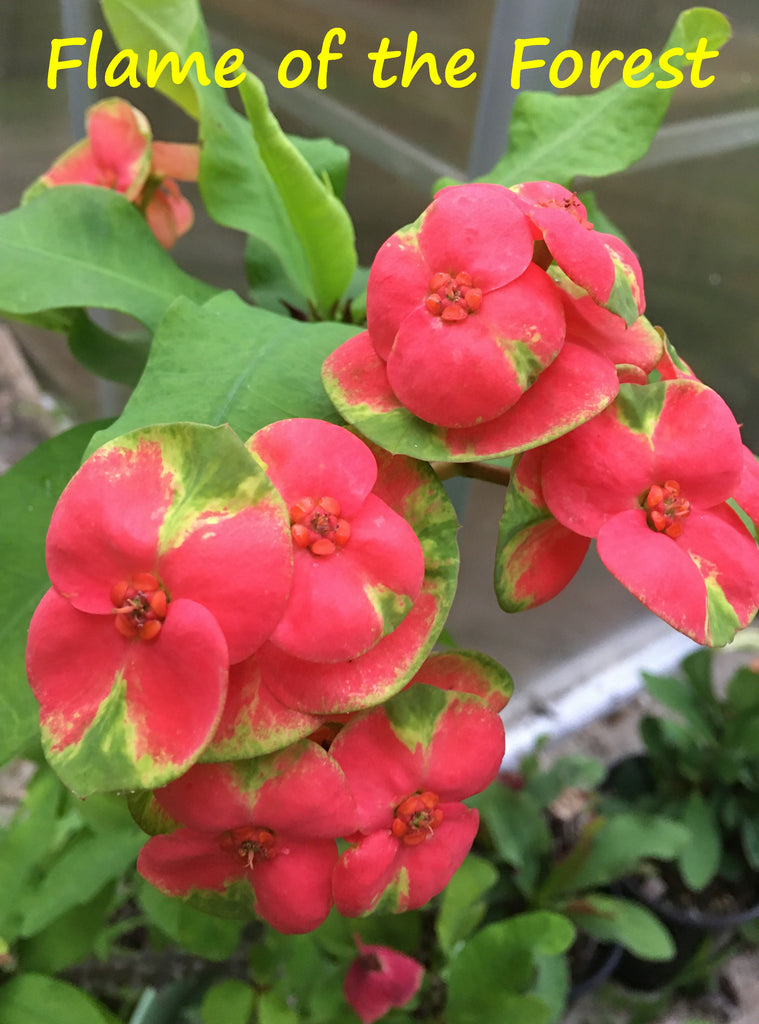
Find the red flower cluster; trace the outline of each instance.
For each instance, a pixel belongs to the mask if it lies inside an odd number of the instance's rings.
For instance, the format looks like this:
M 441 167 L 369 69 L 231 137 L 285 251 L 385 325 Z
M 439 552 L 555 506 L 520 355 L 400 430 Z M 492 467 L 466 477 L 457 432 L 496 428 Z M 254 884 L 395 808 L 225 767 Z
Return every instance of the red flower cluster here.
M 139 208 L 160 244 L 168 249 L 193 226 L 194 216 L 192 206 L 179 190 L 178 181 L 197 181 L 200 148 L 196 145 L 152 141 L 151 128 L 145 116 L 123 98 L 113 98 L 96 103 L 86 111 L 87 137 L 68 149 L 28 191 L 27 198 L 41 189 L 66 184 L 86 184 L 116 190 Z
M 372 266 L 367 293 L 368 331 L 347 342 L 325 362 L 324 382 L 340 413 L 385 447 L 433 459 L 485 457 L 523 450 L 569 431 L 602 410 L 616 395 L 620 378 L 644 380 L 661 356 L 662 340 L 645 319 L 642 278 L 636 258 L 618 238 L 595 231 L 580 200 L 561 186 L 541 181 L 509 189 L 490 183 L 444 188 L 416 223 L 392 236 L 380 250 Z
M 396 494 L 381 485 L 376 458 L 365 444 L 343 428 L 317 420 L 290 420 L 270 425 L 244 445 L 228 429 L 186 425 L 150 428 L 109 442 L 87 461 L 65 489 L 53 515 L 47 541 L 47 565 L 53 585 L 32 619 L 28 648 L 28 677 L 40 702 L 44 739 L 53 762 L 75 791 L 152 786 L 176 777 L 204 753 L 209 760 L 246 757 L 277 749 L 315 729 L 319 716 L 374 705 L 403 687 L 425 656 L 449 600 L 444 587 L 431 591 L 425 575 L 438 568 L 439 553 L 429 554 L 401 511 L 418 493 L 419 471 L 406 460 L 394 460 Z M 295 698 L 268 696 L 269 662 L 278 658 L 289 664 L 289 676 L 299 679 Z M 354 676 L 337 695 L 319 685 L 319 674 L 341 673 L 348 664 Z M 453 515 L 436 484 L 442 524 L 455 551 Z M 207 751 L 218 728 L 229 749 Z M 400 632 L 421 600 L 413 629 Z M 260 653 L 262 670 L 249 660 Z
M 197 905 L 212 910 L 221 902 L 244 915 L 253 911 L 282 932 L 307 932 L 322 923 L 333 904 L 345 916 L 361 916 L 379 907 L 392 913 L 419 907 L 443 889 L 468 852 L 477 830 L 478 815 L 460 802 L 489 784 L 496 777 L 504 752 L 504 731 L 498 712 L 510 697 L 510 679 L 495 663 L 471 654 L 432 655 L 413 685 L 378 708 L 361 712 L 281 751 L 252 760 L 198 765 L 156 792 L 132 799 L 133 814 L 147 832 L 159 832 L 143 848 L 137 866 L 145 878 L 167 894 L 192 899 Z M 351 846 L 340 856 L 334 839 L 346 838 Z M 453 681 L 461 682 L 462 692 L 448 690 Z
M 515 468 L 502 522 L 496 578 L 500 599 L 507 611 L 539 605 L 561 591 L 577 570 L 593 537 L 604 564 L 640 601 L 677 629 L 703 644 L 722 646 L 753 618 L 759 606 L 759 550 L 754 536 L 728 502 L 734 498 L 756 517 L 757 462 L 741 443 L 739 427 L 723 399 L 688 373 L 676 372 L 670 357 L 661 365 L 662 380 L 651 384 L 622 384 L 616 401 L 597 417 L 557 441 L 524 454 Z
M 351 915 L 370 911 L 382 896 L 398 910 L 422 904 L 443 887 L 472 844 L 477 816 L 459 802 L 491 781 L 501 762 L 504 739 L 498 711 L 510 696 L 510 681 L 501 668 L 471 654 L 432 659 L 419 674 L 422 684 L 398 694 L 422 664 L 448 610 L 456 572 L 455 517 L 430 470 L 402 457 L 377 456 L 349 430 L 318 420 L 289 420 L 267 426 L 244 445 L 229 429 L 187 424 L 147 428 L 110 441 L 88 459 L 66 488 L 53 514 L 47 541 L 48 570 L 53 584 L 32 618 L 26 658 L 30 683 L 41 705 L 43 739 L 49 759 L 66 783 L 82 795 L 101 789 L 140 789 L 135 814 L 149 832 L 172 830 L 147 842 L 139 870 L 166 893 L 236 904 L 245 915 L 255 911 L 283 932 L 306 932 L 323 921 L 334 902 Z M 356 856 L 337 854 L 339 837 L 347 837 Z M 339 731 L 334 754 L 324 749 Z

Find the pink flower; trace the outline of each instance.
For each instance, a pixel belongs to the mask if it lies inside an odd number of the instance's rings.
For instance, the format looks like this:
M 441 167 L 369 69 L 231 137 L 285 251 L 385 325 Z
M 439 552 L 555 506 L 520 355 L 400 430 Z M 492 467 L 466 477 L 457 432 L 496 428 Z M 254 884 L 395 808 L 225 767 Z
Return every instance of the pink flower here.
M 379 908 L 394 912 L 418 908 L 442 890 L 463 861 L 472 844 L 478 825 L 478 814 L 460 801 L 484 788 L 495 778 L 503 756 L 504 734 L 500 717 L 481 700 L 417 684 L 377 709 L 355 717 L 340 731 L 330 748 L 330 755 L 342 767 L 357 804 L 357 832 L 349 838 L 356 844 L 342 855 L 334 871 L 334 897 L 337 910 L 346 916 L 360 916 Z
M 365 945 L 357 935 L 355 939 L 359 955 L 350 966 L 344 982 L 344 996 L 364 1024 L 372 1024 L 386 1014 L 391 1008 L 404 1006 L 418 992 L 424 973 L 423 965 L 411 957 L 388 947 L 373 945 Z
M 421 419 L 443 426 L 464 427 L 493 419 L 513 406 L 560 351 L 564 338 L 564 320 L 550 280 L 532 263 L 533 243 L 528 221 L 511 192 L 497 185 L 474 185 L 443 189 L 415 225 L 394 235 L 381 248 L 372 265 L 367 294 L 368 331 L 377 355 L 386 362 L 389 385 L 402 404 Z
M 511 190 L 495 184 L 474 184 L 442 189 L 416 223 L 396 233 L 383 245 L 373 263 L 367 290 L 368 330 L 343 344 L 324 363 L 323 378 L 328 394 L 342 415 L 373 440 L 392 450 L 431 460 L 468 460 L 523 451 L 562 435 L 600 412 L 616 395 L 620 379 L 643 381 L 662 353 L 661 338 L 641 315 L 644 304 L 642 277 L 636 258 L 620 240 L 593 230 L 580 201 L 560 186 L 538 181 Z
M 676 629 L 707 645 L 721 646 L 752 619 L 759 606 L 759 553 L 755 540 L 726 501 L 741 492 L 750 500 L 751 486 L 742 484 L 746 463 L 737 423 L 720 396 L 696 380 L 680 378 L 647 385 L 623 385 L 615 403 L 593 420 L 533 455 L 532 470 L 537 469 L 548 534 L 560 549 L 563 537 L 579 536 L 563 566 L 579 565 L 585 538 L 596 538 L 599 555 L 606 566 L 635 596 Z M 532 534 L 530 551 L 537 560 L 545 544 Z M 509 501 L 502 529 L 509 530 Z M 512 570 L 516 552 L 510 552 Z
M 250 439 L 247 446 L 263 462 L 267 473 L 288 505 L 294 550 L 293 584 L 285 612 L 269 640 L 273 645 L 292 656 L 314 662 L 337 662 L 359 657 L 400 624 L 419 595 L 424 574 L 424 555 L 418 538 L 409 524 L 372 491 L 377 480 L 377 463 L 370 449 L 350 431 L 320 420 L 292 419 L 267 425 Z
M 335 447 L 307 443 L 302 451 L 311 456 L 320 476 L 312 482 L 317 495 L 324 485 L 344 487 L 339 476 L 350 471 L 352 457 L 368 468 L 367 453 L 376 461 L 376 479 L 368 496 L 370 510 L 385 506 L 409 527 L 422 547 L 423 577 L 419 594 L 404 618 L 364 653 L 346 660 L 317 661 L 288 653 L 280 645 L 268 640 L 246 663 L 234 667 L 222 718 L 210 748 L 215 760 L 255 756 L 313 732 L 323 717 L 339 715 L 379 704 L 402 689 L 420 667 L 441 630 L 454 595 L 458 563 L 456 515 L 438 478 L 426 464 L 376 448 L 370 449 L 347 431 L 319 422 L 313 438 L 336 441 Z M 347 543 L 326 556 L 315 555 L 307 546 L 294 552 L 305 571 L 304 578 L 323 571 L 325 562 L 336 561 L 335 576 L 346 565 L 346 578 L 340 581 L 336 592 L 343 595 L 373 564 L 382 567 L 384 532 L 379 530 L 379 543 L 358 554 L 354 563 L 346 558 L 354 541 L 372 537 L 363 527 L 361 533 L 353 533 Z M 356 609 L 332 611 L 334 594 L 324 593 L 324 600 L 305 605 L 302 620 L 305 643 L 314 640 L 322 644 L 346 643 L 346 638 L 323 636 L 331 629 L 350 627 L 353 620 L 363 629 L 378 621 L 362 598 Z M 306 477 L 292 487 L 297 499 L 313 488 Z M 397 610 L 398 602 L 387 592 L 380 603 L 383 612 Z M 312 421 L 301 422 L 293 433 L 308 438 Z M 362 488 L 362 471 L 350 480 L 350 487 Z M 397 533 L 393 525 L 390 536 L 409 537 L 405 529 Z M 279 460 L 265 456 L 270 469 Z M 394 519 L 383 513 L 383 522 L 394 523 Z M 296 643 L 299 620 L 293 620 Z M 410 549 L 404 546 L 415 560 L 415 543 Z M 357 503 L 349 492 L 349 508 Z M 370 591 L 376 584 L 366 575 Z M 400 561 L 395 554 L 389 568 Z M 285 496 L 290 494 L 289 484 L 284 485 Z
M 515 185 L 511 189 L 532 225 L 533 237 L 542 243 L 548 255 L 544 260 L 537 252 L 535 262 L 548 264 L 552 259 L 571 282 L 583 289 L 598 305 L 605 306 L 611 302 L 618 306 L 617 311 L 631 324 L 645 309 L 642 274 L 638 260 L 622 240 L 615 236 L 594 230 L 584 206 L 575 194 L 553 182 L 539 181 Z
M 198 175 L 199 149 L 196 145 L 153 142 L 150 124 L 140 111 L 121 98 L 102 100 L 89 108 L 86 114 L 87 137 L 68 149 L 27 193 L 31 197 L 38 189 L 65 184 L 87 184 L 110 189 L 119 192 L 141 209 L 160 244 L 168 248 L 193 225 L 193 207 L 180 193 L 177 181 L 196 181 Z
M 231 430 L 189 424 L 151 427 L 108 442 L 86 461 L 65 489 L 54 511 L 47 539 L 47 565 L 53 586 L 32 616 L 27 653 L 29 681 L 41 705 L 42 736 L 52 764 L 74 791 L 155 786 L 177 775 L 197 759 L 215 729 L 225 700 L 229 664 L 246 658 L 271 634 L 284 608 L 290 586 L 292 554 L 286 515 L 279 496 Z
M 142 803 L 135 812 L 141 824 L 148 831 L 164 830 L 169 822 L 181 826 L 167 834 L 154 835 L 143 848 L 138 859 L 138 870 L 150 883 L 168 895 L 189 898 L 202 907 L 226 907 L 226 915 L 249 916 L 252 911 L 283 933 L 308 933 L 324 921 L 332 905 L 331 875 L 339 853 L 334 838 L 351 830 L 355 824 L 355 805 L 340 769 L 318 745 L 304 740 L 275 755 L 231 764 L 197 764 L 183 776 L 153 794 L 152 803 Z

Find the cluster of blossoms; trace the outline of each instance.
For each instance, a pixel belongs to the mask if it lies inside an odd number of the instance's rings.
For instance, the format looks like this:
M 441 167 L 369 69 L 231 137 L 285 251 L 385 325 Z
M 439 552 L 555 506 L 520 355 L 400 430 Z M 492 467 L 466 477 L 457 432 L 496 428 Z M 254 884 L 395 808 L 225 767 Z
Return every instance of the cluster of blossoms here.
M 346 419 L 388 450 L 452 462 L 516 456 L 502 520 L 496 566 L 496 588 L 501 605 L 510 612 L 536 606 L 557 594 L 576 572 L 593 537 L 606 567 L 640 600 L 669 623 L 701 643 L 721 646 L 752 619 L 759 607 L 759 560 L 754 525 L 759 521 L 759 473 L 754 456 L 742 444 L 738 425 L 723 400 L 699 380 L 646 318 L 642 274 L 636 257 L 618 237 L 595 231 L 579 198 L 557 184 L 536 181 L 508 188 L 488 183 L 443 188 L 416 223 L 392 236 L 381 249 L 370 273 L 367 300 L 368 329 L 344 344 L 325 363 L 323 378 L 332 400 Z
M 508 674 L 487 659 L 462 653 L 427 657 L 451 602 L 457 565 L 455 516 L 429 467 L 371 449 L 350 431 L 321 420 L 293 420 L 271 423 L 243 444 L 229 428 L 184 424 L 151 427 L 117 438 L 97 450 L 70 481 L 54 511 L 47 539 L 47 563 L 52 585 L 32 617 L 27 650 L 28 679 L 40 703 L 43 741 L 50 763 L 73 790 L 83 795 L 99 790 L 130 790 L 134 817 L 152 837 L 138 859 L 141 874 L 162 890 L 212 908 L 220 901 L 243 914 L 257 913 L 283 932 L 304 932 L 319 926 L 333 906 L 354 917 L 381 905 L 398 911 L 420 906 L 443 888 L 466 854 L 476 833 L 478 815 L 460 802 L 492 781 L 503 757 L 504 737 L 499 713 L 512 691 Z M 348 849 L 340 856 L 336 839 L 347 839 Z
M 322 377 L 337 410 L 363 435 L 321 420 L 294 419 L 269 424 L 244 443 L 229 428 L 187 424 L 154 426 L 111 440 L 92 455 L 67 486 L 53 515 L 46 545 L 51 586 L 31 621 L 27 658 L 29 680 L 40 703 L 43 740 L 50 763 L 76 793 L 129 789 L 131 813 L 150 837 L 140 854 L 139 871 L 159 889 L 212 911 L 256 913 L 285 933 L 317 928 L 333 907 L 346 916 L 419 908 L 441 891 L 466 856 L 478 827 L 477 813 L 462 802 L 493 781 L 504 753 L 501 711 L 512 693 L 509 675 L 486 657 L 467 652 L 430 654 L 452 601 L 457 567 L 456 520 L 438 478 L 422 460 L 458 462 L 515 456 L 500 533 L 495 584 L 502 607 L 515 611 L 547 601 L 573 577 L 593 537 L 609 570 L 660 617 L 702 643 L 724 644 L 759 608 L 759 551 L 752 522 L 759 522 L 759 471 L 726 404 L 694 375 L 645 317 L 642 275 L 636 257 L 617 237 L 595 231 L 577 197 L 556 184 L 537 182 L 512 188 L 485 184 L 444 188 L 416 223 L 388 240 L 373 263 L 367 293 L 368 327 L 329 356 Z M 91 109 L 87 137 L 41 179 L 45 186 L 78 179 L 115 188 L 140 205 L 161 240 L 175 238 L 182 217 L 163 178 L 172 228 L 161 238 L 153 183 L 167 173 L 190 176 L 188 152 L 153 143 L 142 117 L 120 101 L 107 101 Z M 364 950 L 354 973 L 377 997 L 360 1011 L 366 1019 L 413 993 L 419 974 L 400 966 L 398 985 L 381 954 Z M 129 141 L 121 153 L 109 134 Z
M 141 211 L 159 243 L 168 249 L 193 226 L 194 214 L 191 204 L 181 193 L 178 183 L 197 181 L 200 151 L 198 145 L 153 141 L 149 122 L 144 114 L 125 100 L 113 97 L 90 107 L 86 114 L 86 138 L 73 145 L 30 187 L 24 198 L 30 198 L 46 188 L 68 184 L 86 184 L 114 190 L 122 194 Z

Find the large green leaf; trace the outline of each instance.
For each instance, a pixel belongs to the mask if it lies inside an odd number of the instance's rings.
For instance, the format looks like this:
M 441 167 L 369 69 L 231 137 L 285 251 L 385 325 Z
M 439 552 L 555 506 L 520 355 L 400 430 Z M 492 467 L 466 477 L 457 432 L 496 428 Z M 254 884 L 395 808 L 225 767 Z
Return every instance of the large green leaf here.
M 512 113 L 507 152 L 489 173 L 480 179 L 506 185 L 535 180 L 550 180 L 569 185 L 576 176 L 600 177 L 621 171 L 640 159 L 647 151 L 669 106 L 673 89 L 656 86 L 671 80 L 671 75 L 654 63 L 651 67 L 655 78 L 645 86 L 633 88 L 621 80 L 610 87 L 583 96 L 569 96 L 558 93 L 525 91 L 518 95 Z M 726 18 L 716 10 L 697 6 L 680 14 L 663 50 L 680 47 L 686 53 L 694 51 L 701 37 L 708 39 L 708 50 L 718 50 L 730 38 L 731 30 Z M 691 62 L 673 53 L 669 59 L 673 68 L 687 68 Z
M 16 976 L 3 985 L 0 1000 L 0 1024 L 107 1024 L 114 1019 L 107 1010 L 86 994 L 71 984 L 40 974 L 29 973 Z
M 439 943 L 444 953 L 450 954 L 456 944 L 466 939 L 472 933 L 483 918 L 487 909 L 487 903 L 482 897 L 498 881 L 498 871 L 487 859 L 470 854 L 459 869 L 453 876 L 442 894 L 440 908 L 435 925 Z
M 49 585 L 45 564 L 45 539 L 52 511 L 64 486 L 79 467 L 83 450 L 94 430 L 105 425 L 102 421 L 77 427 L 43 444 L 5 473 L 0 480 L 0 549 L 3 553 L 0 569 L 0 703 L 0 765 L 19 752 L 38 732 L 38 705 L 29 688 L 24 667 L 27 628 L 33 611 Z
M 158 243 L 136 208 L 117 192 L 85 185 L 64 185 L 44 191 L 21 207 L 0 216 L 0 309 L 11 316 L 75 306 L 120 310 L 154 329 L 175 297 L 184 296 L 201 304 L 216 293 L 216 289 L 182 272 Z
M 212 916 L 194 908 L 182 900 L 165 895 L 146 882 L 141 881 L 138 892 L 139 903 L 149 922 L 158 928 L 188 953 L 214 961 L 227 960 L 239 944 L 242 922 Z
M 682 825 L 662 817 L 630 813 L 616 815 L 605 820 L 602 827 L 596 831 L 591 848 L 571 880 L 566 892 L 581 892 L 585 889 L 608 884 L 632 872 L 642 858 L 652 857 L 672 860 L 690 841 L 690 834 Z
M 682 822 L 691 831 L 692 837 L 691 842 L 681 851 L 679 864 L 684 880 L 691 889 L 700 891 L 710 882 L 718 870 L 722 854 L 722 835 L 714 807 L 706 801 L 700 792 L 694 790 L 690 794 L 685 804 Z
M 321 387 L 320 369 L 323 359 L 352 332 L 350 327 L 335 323 L 311 324 L 286 318 L 249 306 L 232 293 L 225 293 L 202 308 L 179 299 L 156 333 L 145 372 L 121 416 L 111 427 L 94 436 L 90 451 L 122 433 L 156 423 L 188 420 L 216 425 L 229 423 L 243 440 L 270 422 L 298 415 L 336 421 L 338 417 Z
M 611 941 L 620 943 L 636 956 L 648 960 L 670 960 L 675 952 L 673 939 L 666 927 L 649 909 L 636 902 L 593 892 L 582 899 L 582 907 L 574 910 L 567 908 L 567 912 L 578 928 L 592 935 L 601 941 Z
M 451 962 L 449 980 L 449 994 L 445 1018 L 453 1024 L 469 1024 L 513 1022 L 547 1022 L 552 1015 L 548 1005 L 528 992 L 535 976 L 535 955 L 562 955 L 575 938 L 574 927 L 565 916 L 544 912 L 534 912 L 515 916 L 480 929 Z
M 306 160 L 283 132 L 270 110 L 263 85 L 257 77 L 248 72 L 240 90 L 261 157 L 275 184 L 279 195 L 305 255 L 310 285 L 308 295 L 322 315 L 329 315 L 350 282 L 357 265 L 353 226 L 345 207 L 332 193 L 331 188 L 316 176 Z
M 95 896 L 107 883 L 120 877 L 132 865 L 146 837 L 134 826 L 128 831 L 113 831 L 96 834 L 84 830 L 71 841 L 55 859 L 40 883 L 24 903 L 26 909 L 21 933 L 28 937 L 41 931 L 63 913 Z
M 57 820 L 64 792 L 63 787 L 51 771 L 42 769 L 32 780 L 23 799 L 9 825 L 0 832 L 0 939 L 10 943 L 16 940 L 21 930 L 23 915 L 22 902 L 29 896 L 33 897 L 42 864 L 51 858 L 54 841 L 53 823 Z

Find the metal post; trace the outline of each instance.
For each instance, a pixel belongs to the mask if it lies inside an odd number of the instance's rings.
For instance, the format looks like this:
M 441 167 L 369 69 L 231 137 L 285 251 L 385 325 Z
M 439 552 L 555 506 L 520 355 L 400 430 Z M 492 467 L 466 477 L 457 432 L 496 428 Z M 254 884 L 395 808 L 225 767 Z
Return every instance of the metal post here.
M 480 89 L 479 100 L 467 169 L 469 177 L 476 177 L 489 171 L 506 150 L 510 116 L 516 96 L 510 85 L 510 71 L 516 38 L 544 37 L 550 39 L 550 44 L 541 54 L 548 64 L 560 50 L 566 48 L 572 37 L 579 0 L 495 0 L 486 65 Z

